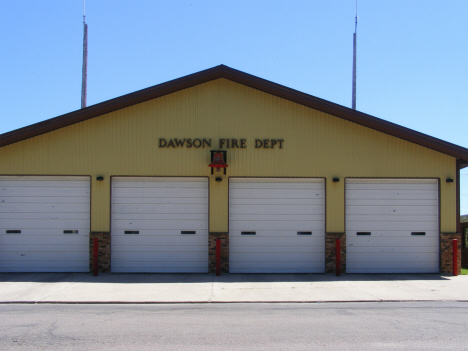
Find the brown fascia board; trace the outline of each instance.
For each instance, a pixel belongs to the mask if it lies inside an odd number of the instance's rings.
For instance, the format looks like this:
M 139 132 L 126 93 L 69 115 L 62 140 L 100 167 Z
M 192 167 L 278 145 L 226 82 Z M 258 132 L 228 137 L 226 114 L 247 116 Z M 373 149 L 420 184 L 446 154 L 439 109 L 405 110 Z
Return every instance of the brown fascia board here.
M 231 68 L 224 65 L 220 65 L 215 67 L 173 80 L 125 95 L 63 115 L 0 135 L 0 147 L 20 141 L 80 122 L 136 104 L 140 103 L 219 78 L 224 78 L 291 101 L 344 119 L 387 134 L 412 142 L 460 159 L 463 167 L 468 165 L 468 149 L 401 126 L 313 96 Z

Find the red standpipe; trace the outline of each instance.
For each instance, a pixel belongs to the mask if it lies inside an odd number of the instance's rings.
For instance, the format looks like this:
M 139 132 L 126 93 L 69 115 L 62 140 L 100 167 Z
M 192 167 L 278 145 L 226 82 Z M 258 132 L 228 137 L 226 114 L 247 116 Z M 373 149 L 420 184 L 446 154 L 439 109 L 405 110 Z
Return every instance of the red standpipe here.
M 453 239 L 453 276 L 458 276 L 458 241 L 457 239 Z
M 94 238 L 93 241 L 93 276 L 98 276 L 98 238 Z
M 216 276 L 220 276 L 221 274 L 221 244 L 220 239 L 216 239 Z
M 336 276 L 340 276 L 341 274 L 341 241 L 338 237 L 336 240 Z

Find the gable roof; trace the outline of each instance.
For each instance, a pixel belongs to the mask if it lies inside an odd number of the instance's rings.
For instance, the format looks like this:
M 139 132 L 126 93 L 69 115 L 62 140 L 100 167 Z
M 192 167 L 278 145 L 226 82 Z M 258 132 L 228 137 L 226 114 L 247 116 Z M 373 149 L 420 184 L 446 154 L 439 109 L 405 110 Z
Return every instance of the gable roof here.
M 468 165 L 468 149 L 416 131 L 331 102 L 272 82 L 223 65 L 215 67 L 160 84 L 128 94 L 28 126 L 5 133 L 0 135 L 0 147 L 8 145 L 108 113 L 130 106 L 201 84 L 216 79 L 223 78 L 291 101 L 379 131 L 429 148 L 454 157 L 458 158 L 464 166 Z

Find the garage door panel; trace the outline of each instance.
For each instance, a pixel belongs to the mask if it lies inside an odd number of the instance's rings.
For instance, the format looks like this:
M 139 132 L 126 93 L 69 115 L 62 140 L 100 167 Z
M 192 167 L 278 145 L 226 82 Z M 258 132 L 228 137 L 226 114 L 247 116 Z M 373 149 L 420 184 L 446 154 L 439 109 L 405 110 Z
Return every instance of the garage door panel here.
M 113 192 L 113 197 L 117 198 L 121 197 L 142 198 L 164 197 L 193 198 L 204 198 L 204 194 L 203 189 L 197 188 L 178 188 L 182 191 L 174 192 L 174 187 L 166 187 L 143 188 L 137 187 L 139 188 L 116 188 Z
M 24 185 L 24 187 L 35 187 L 38 185 L 28 181 L 32 179 L 41 181 L 41 186 L 46 187 L 48 186 L 54 188 L 62 186 L 69 187 L 88 187 L 89 183 L 89 178 L 82 176 L 68 176 L 64 177 L 54 176 L 2 176 L 2 185 L 5 184 L 8 186 L 16 186 L 22 182 Z M 74 183 L 69 183 L 71 179 Z
M 26 187 L 22 186 L 12 187 L 4 187 L 0 188 L 0 201 L 5 198 L 18 197 L 49 197 L 48 190 L 53 189 L 55 193 L 55 191 L 60 192 L 61 196 L 72 197 L 82 197 L 84 192 L 89 196 L 90 192 L 86 187 L 84 191 L 84 189 L 80 187 L 72 188 L 74 187 L 59 187 L 51 188 L 53 187 L 45 188 L 43 187 L 43 183 L 38 186 L 34 187 Z
M 376 236 L 371 239 L 356 239 L 352 237 L 347 237 L 347 247 L 355 246 L 366 247 L 375 245 L 376 247 L 395 246 L 396 243 L 398 243 L 400 247 L 408 245 L 415 246 L 421 245 L 426 246 L 438 246 L 438 238 L 434 236 L 430 237 L 430 239 L 426 238 L 426 241 L 419 236 L 410 236 L 412 237 L 405 236 L 400 237 L 392 236 L 393 237 L 385 236 Z M 400 245 L 401 242 L 404 245 Z
M 437 225 L 438 221 L 424 222 L 393 222 L 389 221 L 385 222 L 381 222 L 375 221 L 367 222 L 365 228 L 361 222 L 347 221 L 346 224 L 348 231 L 353 232 L 359 232 L 363 231 L 368 232 L 387 230 L 388 231 L 403 231 L 414 232 L 429 231 L 434 229 L 434 225 Z
M 277 261 L 279 260 L 263 261 L 253 260 L 251 261 L 245 261 L 237 263 L 236 264 L 235 268 L 238 273 L 252 273 L 251 271 L 254 266 L 258 272 L 255 273 L 286 273 L 295 272 L 308 273 L 308 269 L 304 267 L 304 264 L 296 261 Z M 314 267 L 314 262 L 307 262 L 307 266 L 314 268 L 319 268 L 321 265 L 317 262 Z
M 41 197 L 0 197 L 0 209 L 8 209 L 9 204 L 19 204 L 21 207 L 39 203 L 45 206 L 49 204 L 59 204 L 57 205 L 66 204 L 84 204 L 89 205 L 89 196 L 85 197 L 59 197 L 55 196 Z M 34 205 L 30 207 L 35 208 Z
M 433 189 L 428 190 L 420 187 L 416 184 L 412 184 L 410 189 L 402 189 L 391 186 L 392 185 L 387 183 L 388 187 L 383 187 L 380 189 L 368 189 L 363 185 L 354 189 L 350 189 L 347 186 L 347 194 L 348 198 L 353 200 L 356 199 L 382 199 L 382 194 L 385 194 L 385 198 L 390 200 L 407 199 L 434 199 L 438 197 L 438 192 Z
M 323 192 L 317 192 L 309 190 L 294 189 L 294 190 L 283 189 L 277 190 L 268 189 L 268 191 L 265 191 L 262 195 L 262 199 L 277 199 L 280 201 L 285 198 L 298 199 L 323 198 L 324 194 Z M 252 193 L 251 189 L 236 189 L 232 196 L 232 199 L 256 199 L 256 193 Z
M 0 264 L 0 271 L 5 272 L 89 272 L 90 195 L 90 177 L 30 176 L 13 176 L 0 178 L 0 256 L 3 260 Z M 78 232 L 73 234 L 64 234 L 64 230 Z M 6 233 L 11 230 L 22 232 L 19 233 Z
M 415 273 L 422 272 L 438 272 L 439 225 L 438 220 L 438 180 L 406 180 L 402 179 L 356 180 L 346 180 L 346 217 L 347 269 L 348 273 L 373 272 L 384 272 L 388 273 L 399 272 Z M 357 235 L 357 232 L 370 232 L 372 235 Z M 411 235 L 423 233 L 426 235 Z
M 112 272 L 207 272 L 208 268 L 208 182 L 206 178 L 199 179 L 189 178 L 137 178 L 121 178 L 115 177 L 112 183 Z M 139 234 L 125 234 L 125 231 L 135 231 Z M 195 234 L 182 234 L 182 231 L 195 232 Z
M 119 251 L 124 251 L 133 247 L 137 247 L 139 246 L 142 251 L 144 251 L 151 247 L 159 248 L 160 249 L 175 246 L 189 246 L 193 248 L 197 246 L 204 247 L 206 246 L 202 238 L 191 235 L 183 236 L 155 236 L 156 235 L 146 236 L 134 235 L 132 239 L 129 234 L 128 236 L 115 236 L 115 246 L 112 252 Z
M 230 184 L 230 189 L 296 189 L 304 189 L 304 178 L 285 178 L 280 181 L 273 178 L 237 178 L 232 180 L 232 184 Z M 322 180 L 316 179 L 316 182 L 309 182 L 307 186 L 308 189 L 313 189 L 319 191 L 323 191 Z
M 421 213 L 417 214 L 413 214 L 409 215 L 401 213 L 387 214 L 382 215 L 378 214 L 373 214 L 371 218 L 368 214 L 363 215 L 355 214 L 353 220 L 350 220 L 350 223 L 357 222 L 362 223 L 363 220 L 366 220 L 366 222 L 380 222 L 387 223 L 389 222 L 393 223 L 400 222 L 406 223 L 411 222 L 417 223 L 418 222 L 438 222 L 433 218 L 435 218 L 434 214 Z
M 204 270 L 204 266 L 198 266 L 188 263 L 180 267 L 174 267 L 175 262 L 171 262 L 166 265 L 156 266 L 153 263 L 151 266 L 145 267 L 143 262 L 135 262 L 134 267 L 130 267 L 130 262 L 124 266 L 117 266 L 113 267 L 121 273 L 198 273 L 202 270 Z
M 411 233 L 419 233 L 422 231 L 413 231 L 405 229 L 406 230 L 376 230 L 372 231 L 360 230 L 348 231 L 348 237 L 352 240 L 373 240 L 378 237 L 385 237 L 392 238 L 391 240 L 396 240 L 392 237 L 406 238 L 413 240 L 427 240 L 423 238 L 431 237 L 438 238 L 440 232 L 433 230 L 429 230 L 423 231 L 426 235 L 411 235 Z M 370 232 L 372 235 L 357 235 L 358 232 Z
M 89 228 L 74 228 L 73 230 L 77 232 L 64 234 L 64 230 L 62 228 L 56 229 L 43 229 L 27 228 L 19 229 L 22 233 L 12 233 L 4 234 L 3 238 L 5 240 L 13 238 L 32 238 L 30 239 L 38 238 L 43 241 L 52 240 L 64 240 L 68 242 L 73 237 L 89 237 Z M 17 228 L 9 228 L 2 232 L 4 233 L 8 230 L 17 230 Z M 71 230 L 73 229 L 64 229 L 67 230 Z
M 205 234 L 202 233 L 193 235 L 184 235 L 175 233 L 167 235 L 156 234 L 131 234 L 123 235 L 123 231 L 121 236 L 114 233 L 112 239 L 115 244 L 115 248 L 113 250 L 118 250 L 119 246 L 136 245 L 144 246 L 153 245 L 189 245 L 193 246 L 200 245 L 206 246 L 205 240 L 207 233 Z M 201 235 L 204 238 L 200 238 Z
M 29 213 L 28 218 L 48 218 L 51 213 L 55 214 L 57 216 L 64 216 L 62 218 L 70 218 L 69 214 L 73 214 L 74 218 L 89 218 L 89 211 L 85 211 L 82 204 L 53 203 L 49 204 L 42 204 L 39 209 L 36 203 L 2 203 L 0 199 L 0 218 L 19 218 L 23 216 L 23 213 Z
M 324 214 L 311 215 L 309 214 L 298 215 L 292 214 L 282 214 L 280 213 L 276 214 L 269 214 L 271 215 L 263 214 L 259 215 L 255 214 L 243 214 L 243 220 L 238 223 L 247 223 L 251 221 L 255 221 L 262 220 L 260 221 L 271 222 L 273 225 L 276 222 L 290 221 L 303 222 L 307 222 L 311 220 L 320 220 Z
M 117 177 L 118 183 L 113 185 L 113 189 L 123 189 L 125 192 L 127 189 L 136 188 L 150 189 L 153 188 L 173 188 L 175 187 L 180 189 L 187 188 L 199 188 L 204 186 L 202 184 L 207 180 L 202 178 L 197 179 L 193 177 L 191 181 L 184 177 L 181 177 L 180 180 L 174 180 L 178 178 L 170 177 L 160 177 L 155 180 L 154 178 L 150 180 L 138 180 L 138 178 L 132 177 L 131 180 L 127 181 Z M 146 176 L 141 179 L 148 179 Z
M 313 238 L 322 238 L 323 240 L 324 234 L 322 228 L 316 230 L 308 229 L 307 231 L 295 230 L 254 230 L 255 235 L 243 234 L 240 233 L 244 232 L 248 230 L 243 231 L 235 230 L 230 231 L 233 240 L 238 240 L 253 241 L 264 240 L 265 244 L 269 239 L 273 240 L 283 238 L 287 241 L 290 241 L 294 243 L 298 243 L 300 241 L 308 242 L 315 239 Z M 311 234 L 298 234 L 298 232 L 303 233 L 313 233 Z
M 352 196 L 365 197 L 368 195 L 373 195 L 377 193 L 385 192 L 390 198 L 400 195 L 411 195 L 417 198 L 426 198 L 428 195 L 433 196 L 437 196 L 437 191 L 433 187 L 434 182 L 430 183 L 424 184 L 416 182 L 417 183 L 405 184 L 400 184 L 390 183 L 386 184 L 378 183 L 370 185 L 366 185 L 365 183 L 357 184 L 350 184 L 346 187 L 348 191 Z
M 196 251 L 189 247 L 187 247 L 187 250 L 181 250 L 181 248 L 177 251 L 171 251 L 169 252 L 165 250 L 161 251 L 155 251 L 151 252 L 138 250 L 140 249 L 135 247 L 133 252 L 130 247 L 126 252 L 117 251 L 112 255 L 115 255 L 115 259 L 120 263 L 133 261 L 150 262 L 160 261 L 167 262 L 177 262 L 178 258 L 182 254 L 184 257 L 184 261 L 199 262 L 206 258 L 206 252 L 203 248 L 199 248 L 200 251 Z
M 389 252 L 368 252 L 364 255 L 357 253 L 350 252 L 353 263 L 354 261 L 363 262 L 369 264 L 378 261 L 382 263 L 385 262 L 393 263 L 394 262 L 405 262 L 411 265 L 416 262 L 425 261 L 433 261 L 435 255 L 436 257 L 438 253 L 433 250 L 429 250 L 428 252 L 413 252 L 409 251 Z M 353 257 L 358 255 L 360 257 Z
M 89 233 L 85 235 L 67 234 L 48 235 L 26 234 L 14 234 L 0 235 L 0 244 L 2 247 L 0 249 L 4 249 L 8 245 L 51 245 L 49 244 L 57 245 L 57 247 L 61 247 L 61 245 L 74 246 L 78 245 L 79 246 L 84 244 L 88 245 Z
M 125 204 L 130 205 L 136 205 L 140 206 L 144 204 L 148 204 L 152 206 L 159 204 L 163 205 L 179 204 L 183 205 L 187 204 L 197 204 L 204 205 L 208 203 L 206 199 L 200 198 L 199 197 L 193 198 L 185 198 L 181 197 L 173 198 L 158 198 L 154 197 L 148 198 L 127 198 L 121 197 L 118 199 L 118 203 L 113 202 L 113 206 L 120 206 Z
M 177 270 L 185 267 L 191 269 L 187 272 L 197 272 L 192 270 L 192 268 L 199 270 L 205 266 L 201 264 L 197 261 L 183 261 L 181 262 L 177 260 L 159 260 L 153 257 L 151 261 L 146 261 L 138 259 L 138 257 L 128 257 L 124 260 L 121 260 L 116 263 L 114 268 L 119 267 L 119 271 L 122 270 L 125 272 L 129 269 L 128 271 L 135 272 L 150 272 L 157 273 L 161 270 L 163 273 L 167 272 L 171 272 L 171 269 L 173 269 L 177 272 L 182 272 L 184 271 Z
M 71 229 L 84 228 L 89 227 L 89 219 L 80 219 L 76 220 L 72 219 L 65 219 L 55 218 L 56 216 L 52 215 L 47 219 L 6 219 L 2 220 L 1 223 L 2 229 L 35 229 L 39 230 L 46 229 Z
M 137 213 L 133 213 L 129 214 L 121 213 L 117 213 L 114 215 L 114 219 L 123 223 L 134 220 L 143 221 L 152 221 L 156 223 L 160 221 L 177 220 L 181 220 L 181 213 L 165 213 L 161 214 L 155 213 L 148 213 L 141 212 Z M 190 221 L 203 221 L 206 217 L 207 213 L 184 213 L 183 219 Z M 151 219 L 147 219 L 149 214 L 151 215 Z
M 409 206 L 397 205 L 396 206 L 386 205 L 360 206 L 355 204 L 353 207 L 348 208 L 347 214 L 359 215 L 363 213 L 375 215 L 389 215 L 394 216 L 403 215 L 407 216 L 420 215 L 426 215 L 433 216 L 438 214 L 437 209 L 432 206 L 428 206 L 420 205 L 416 206 L 410 205 Z
M 178 188 L 178 191 L 174 192 L 174 188 L 164 188 L 157 187 L 148 189 L 142 188 L 128 188 L 126 189 L 122 188 L 113 190 L 112 194 L 114 198 L 118 199 L 119 198 L 137 199 L 144 198 L 168 198 L 179 199 L 183 198 L 194 199 L 200 199 L 201 202 L 206 199 L 204 195 L 204 189 L 199 187 L 195 188 Z
M 82 272 L 82 267 L 85 262 L 88 267 L 89 271 L 89 262 L 80 261 L 74 262 L 68 260 L 67 265 L 59 265 L 54 261 L 49 262 L 45 261 L 4 261 L 0 260 L 0 266 L 4 267 L 0 271 L 1 272 L 16 273 L 27 272 Z
M 274 223 L 271 221 L 263 221 L 243 221 L 239 223 L 233 223 L 232 228 L 235 231 L 250 231 L 265 230 L 265 228 L 273 228 L 275 229 L 270 229 L 272 232 L 281 230 L 282 231 L 295 231 L 293 232 L 302 231 L 315 231 L 323 229 L 322 223 L 311 223 L 311 221 L 294 221 L 293 228 L 290 222 L 286 221 L 275 221 Z
M 232 197 L 234 199 L 253 199 L 257 198 L 256 193 L 262 192 L 262 198 L 276 198 L 280 200 L 283 199 L 323 198 L 325 194 L 324 190 L 317 190 L 311 187 L 303 187 L 290 188 L 285 184 L 281 184 L 284 186 L 281 188 L 276 188 L 270 187 L 262 189 L 263 188 L 256 188 L 256 191 L 252 192 L 253 188 L 246 189 L 242 188 L 232 188 L 233 192 Z
M 389 201 L 396 200 L 411 200 L 411 201 L 415 199 L 428 201 L 436 199 L 436 195 L 428 194 L 419 194 L 417 197 L 417 194 L 413 192 L 413 193 L 400 192 L 399 194 L 386 195 Z M 372 192 L 367 195 L 359 194 L 351 194 L 346 198 L 349 200 L 379 200 L 383 197 L 381 192 Z
M 298 247 L 301 246 L 306 247 L 310 247 L 324 245 L 324 239 L 323 235 L 301 236 L 285 236 L 280 234 L 275 236 L 265 236 L 262 240 L 262 237 L 255 237 L 257 236 L 250 237 L 246 235 L 244 236 L 234 236 L 230 237 L 230 243 L 233 247 L 238 246 L 277 246 L 281 247 L 294 246 Z
M 418 260 L 395 260 L 387 256 L 385 260 L 371 261 L 365 259 L 353 260 L 352 261 L 348 268 L 354 268 L 358 269 L 364 265 L 369 265 L 370 269 L 375 267 L 382 268 L 388 267 L 389 263 L 392 263 L 392 268 L 404 268 L 408 269 L 408 266 L 415 267 L 419 268 L 427 266 L 431 267 L 435 267 L 434 261 L 429 257 L 425 259 L 422 255 Z
M 199 204 L 166 204 L 168 203 L 160 204 L 115 204 L 113 207 L 113 212 L 115 216 L 121 214 L 129 216 L 142 215 L 146 214 L 161 215 L 177 214 L 184 213 L 184 215 L 189 214 L 208 214 L 207 205 L 208 203 L 204 202 Z
M 230 205 L 229 209 L 230 221 L 230 272 L 266 273 L 275 272 L 324 272 L 324 216 L 325 212 L 324 199 L 325 194 L 323 180 L 311 179 L 258 179 L 231 179 L 229 185 Z M 242 232 L 251 232 L 256 231 L 256 235 L 243 235 Z M 312 235 L 298 235 L 298 232 L 312 232 Z
M 52 247 L 42 247 L 40 252 L 37 248 L 33 248 L 33 250 L 25 250 L 24 248 L 20 251 L 16 251 L 2 252 L 2 260 L 11 261 L 19 261 L 23 262 L 30 261 L 34 261 L 38 262 L 43 261 L 55 261 L 59 260 L 62 261 L 66 260 L 73 261 L 85 261 L 89 263 L 87 256 L 85 260 L 81 251 L 69 251 L 65 252 L 57 250 Z
M 271 199 L 265 199 L 261 198 L 253 199 L 244 199 L 240 198 L 238 199 L 234 199 L 230 198 L 230 205 L 238 205 L 242 206 L 249 205 L 270 205 L 274 206 L 281 205 L 279 206 L 292 205 L 300 205 L 304 206 L 315 205 L 322 206 L 324 199 L 322 198 L 318 198 L 288 199 L 281 199 L 281 202 L 272 201 Z M 232 191 L 229 192 L 232 193 Z
M 2 249 L 0 249 L 0 254 L 3 258 L 3 253 L 8 251 L 13 252 L 19 252 L 23 251 L 26 252 L 30 252 L 39 250 L 45 252 L 82 252 L 72 244 L 68 243 L 64 244 L 42 243 L 38 240 L 36 244 L 32 243 L 29 241 L 14 243 L 12 242 L 8 244 L 8 250 L 5 250 L 5 246 L 3 242 L 0 242 L 0 245 L 4 245 Z M 82 240 L 78 243 L 82 244 L 83 242 Z M 86 237 L 86 241 L 88 240 Z
M 353 190 L 356 189 L 371 189 L 378 190 L 385 189 L 383 190 L 392 189 L 413 190 L 418 190 L 422 189 L 427 190 L 434 190 L 432 187 L 436 180 L 434 179 L 404 179 L 390 178 L 388 179 L 349 179 L 352 181 L 347 183 L 347 189 Z M 418 187 L 415 189 L 413 185 Z
M 438 266 L 432 262 L 419 262 L 419 265 L 413 267 L 414 270 L 417 270 L 417 273 L 434 273 L 435 270 L 438 270 Z M 388 273 L 388 265 L 386 264 L 382 266 L 377 266 L 375 265 L 369 266 L 366 270 L 367 273 Z M 399 264 L 394 262 L 392 265 L 392 273 L 408 273 L 408 264 L 406 263 Z M 359 272 L 363 264 L 354 264 L 347 266 L 347 272 L 352 273 L 359 273 Z
M 249 254 L 253 253 L 266 254 L 274 254 L 278 253 L 291 254 L 307 254 L 310 260 L 312 258 L 311 253 L 319 253 L 323 251 L 315 245 L 305 245 L 298 248 L 296 245 L 284 246 L 281 247 L 272 245 L 262 245 L 258 247 L 254 245 L 238 245 L 230 251 L 231 253 L 242 254 Z
M 263 215 L 267 216 L 276 215 L 305 215 L 310 216 L 311 212 L 315 215 L 325 215 L 325 210 L 323 206 L 323 200 L 322 204 L 303 206 L 303 204 L 298 205 L 284 204 L 273 204 L 269 203 L 267 207 L 262 207 L 254 205 L 250 205 L 234 206 L 236 204 L 231 204 L 233 205 L 230 210 L 230 215 L 252 215 L 254 210 L 256 215 Z M 285 205 L 289 205 L 286 209 Z
M 205 245 L 200 245 L 185 243 L 178 245 L 157 245 L 159 244 L 152 244 L 146 245 L 142 247 L 141 245 L 133 245 L 129 244 L 123 248 L 118 248 L 112 253 L 125 252 L 137 252 L 146 253 L 165 252 L 169 253 L 190 252 L 205 252 Z
M 134 177 L 113 177 L 113 180 L 118 180 L 118 185 L 115 181 L 113 188 L 115 189 L 142 188 L 148 189 L 155 188 L 176 188 L 180 189 L 192 187 L 203 188 L 205 184 L 207 179 L 202 177 L 196 177 L 192 178 L 186 177 L 140 177 L 142 178 Z
M 365 256 L 370 253 L 382 253 L 386 254 L 397 253 L 433 253 L 437 254 L 438 250 L 431 245 L 423 246 L 393 246 L 381 247 L 377 248 L 373 246 L 362 246 L 355 245 L 347 247 L 347 254 L 361 253 Z
M 400 206 L 403 208 L 414 206 L 427 206 L 428 201 L 424 199 L 404 199 L 406 200 L 399 199 L 393 200 L 387 199 L 389 200 L 381 199 L 372 199 L 372 206 Z M 366 199 L 353 199 L 352 201 L 354 206 L 368 206 L 370 200 Z M 350 200 L 347 198 L 347 203 Z
M 278 263 L 281 262 L 290 262 L 299 261 L 308 263 L 322 260 L 314 260 L 314 256 L 309 253 L 301 253 L 297 252 L 289 253 L 285 252 L 281 253 L 264 253 L 266 252 L 249 253 L 243 252 L 245 253 L 234 252 L 234 261 L 256 261 L 261 260 L 262 262 L 269 261 Z
M 194 220 L 160 220 L 156 221 L 150 220 L 134 220 L 116 220 L 114 221 L 116 228 L 126 228 L 123 230 L 173 230 L 179 232 L 183 230 L 208 230 L 208 225 L 206 221 Z

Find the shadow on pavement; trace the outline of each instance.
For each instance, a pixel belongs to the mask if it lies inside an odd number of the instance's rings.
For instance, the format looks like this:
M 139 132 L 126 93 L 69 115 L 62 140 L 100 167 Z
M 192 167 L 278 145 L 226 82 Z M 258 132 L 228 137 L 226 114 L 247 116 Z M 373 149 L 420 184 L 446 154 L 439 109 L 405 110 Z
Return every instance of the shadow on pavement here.
M 270 283 L 293 282 L 311 282 L 346 281 L 368 281 L 372 282 L 385 281 L 427 281 L 448 280 L 448 275 L 434 274 L 342 274 L 339 278 L 334 274 L 223 274 L 217 278 L 214 274 L 183 274 L 145 273 L 119 274 L 100 274 L 96 277 L 89 273 L 0 273 L 0 282 L 62 283 L 76 282 L 81 283 L 113 283 L 126 284 L 171 283 L 208 283 L 212 282 L 229 283 L 249 283 L 260 282 Z

